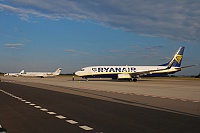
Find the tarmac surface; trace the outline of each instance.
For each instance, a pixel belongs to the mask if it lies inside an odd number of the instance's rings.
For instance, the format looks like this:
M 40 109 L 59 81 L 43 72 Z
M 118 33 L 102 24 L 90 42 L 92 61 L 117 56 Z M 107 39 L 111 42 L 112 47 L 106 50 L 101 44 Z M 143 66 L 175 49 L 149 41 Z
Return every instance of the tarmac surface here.
M 187 133 L 191 132 L 196 133 L 200 133 L 200 80 L 162 79 L 152 79 L 150 78 L 138 80 L 138 82 L 113 81 L 108 79 L 104 79 L 92 80 L 87 82 L 79 78 L 72 82 L 71 77 L 60 76 L 53 78 L 35 78 L 13 77 L 1 77 L 2 82 L 0 84 L 0 125 L 9 132 L 18 132 L 22 133 L 43 132 L 53 133 L 58 132 L 62 133 L 67 132 L 79 133 L 83 132 L 106 133 L 140 133 L 149 132 L 147 133 L 164 132 L 176 133 L 178 132 Z

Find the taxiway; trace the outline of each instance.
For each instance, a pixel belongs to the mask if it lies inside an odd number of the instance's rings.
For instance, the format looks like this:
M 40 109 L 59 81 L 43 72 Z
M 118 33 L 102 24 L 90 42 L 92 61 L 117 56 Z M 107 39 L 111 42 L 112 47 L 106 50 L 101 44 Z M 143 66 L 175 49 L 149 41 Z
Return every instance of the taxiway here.
M 2 81 L 0 84 L 0 124 L 9 132 L 74 132 L 115 133 L 128 132 L 126 133 L 139 132 L 137 133 L 150 132 L 154 133 L 157 132 L 200 132 L 200 105 L 199 98 L 200 90 L 199 88 L 200 84 L 198 80 L 183 80 L 151 79 L 144 79 L 136 83 L 130 82 L 116 82 L 108 80 L 92 81 L 86 82 L 80 79 L 73 81 L 64 77 L 42 79 L 34 78 L 14 78 L 2 77 Z

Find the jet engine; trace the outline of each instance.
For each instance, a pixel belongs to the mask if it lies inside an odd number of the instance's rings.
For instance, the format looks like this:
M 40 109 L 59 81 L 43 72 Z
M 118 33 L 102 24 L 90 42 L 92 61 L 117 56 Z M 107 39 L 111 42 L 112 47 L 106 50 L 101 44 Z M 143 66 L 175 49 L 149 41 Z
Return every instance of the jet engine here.
M 133 78 L 129 75 L 131 74 L 118 74 L 118 79 L 131 79 Z

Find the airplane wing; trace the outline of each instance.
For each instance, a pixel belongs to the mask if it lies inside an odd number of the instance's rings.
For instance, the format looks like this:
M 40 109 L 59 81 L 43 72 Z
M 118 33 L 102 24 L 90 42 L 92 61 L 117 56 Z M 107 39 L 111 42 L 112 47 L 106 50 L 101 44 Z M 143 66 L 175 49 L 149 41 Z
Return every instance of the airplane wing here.
M 129 74 L 132 76 L 142 75 L 147 74 L 151 74 L 151 72 L 159 71 L 164 70 L 170 69 L 172 67 L 165 67 L 167 68 L 160 69 L 146 70 L 137 71 L 133 73 Z
M 160 71 L 170 69 L 172 66 L 175 60 L 175 59 L 178 55 L 178 53 L 176 53 L 171 61 L 169 62 L 168 66 L 167 66 L 163 68 L 162 68 L 158 69 L 160 68 L 154 69 L 146 70 L 134 71 L 136 72 L 129 74 L 132 76 L 136 76 L 140 75 L 149 74 L 152 72 Z

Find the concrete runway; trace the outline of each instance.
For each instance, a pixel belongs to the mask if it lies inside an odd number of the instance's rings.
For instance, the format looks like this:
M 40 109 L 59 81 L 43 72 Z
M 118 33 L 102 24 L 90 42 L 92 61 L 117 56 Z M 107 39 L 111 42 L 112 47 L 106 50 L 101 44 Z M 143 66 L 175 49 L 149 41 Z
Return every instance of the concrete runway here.
M 102 80 L 98 81 L 94 80 L 87 82 L 80 79 L 72 82 L 70 78 L 62 77 L 50 78 L 42 79 L 38 78 L 8 77 L 1 77 L 2 81 L 0 84 L 0 124 L 9 132 L 19 132 L 23 133 L 32 132 L 75 132 L 116 133 L 120 133 L 124 132 L 128 133 L 159 132 L 191 132 L 195 133 L 200 132 L 200 96 L 200 84 L 199 80 L 183 80 L 151 79 L 143 79 L 137 82 L 116 82 L 108 80 Z

